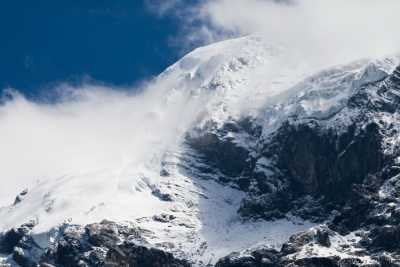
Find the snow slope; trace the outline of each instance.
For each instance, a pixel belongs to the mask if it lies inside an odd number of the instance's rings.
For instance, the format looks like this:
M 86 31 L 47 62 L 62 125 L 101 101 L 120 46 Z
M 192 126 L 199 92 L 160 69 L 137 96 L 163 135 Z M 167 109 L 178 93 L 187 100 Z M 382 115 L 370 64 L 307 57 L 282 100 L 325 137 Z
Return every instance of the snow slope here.
M 285 120 L 291 116 L 324 118 L 340 110 L 355 91 L 362 85 L 380 80 L 393 70 L 400 61 L 399 55 L 380 59 L 367 59 L 323 70 L 315 70 L 292 51 L 287 51 L 283 44 L 276 44 L 260 32 L 251 36 L 223 42 L 197 49 L 163 72 L 149 89 L 139 96 L 133 96 L 134 102 L 147 103 L 131 110 L 136 115 L 134 131 L 128 146 L 130 151 L 121 156 L 123 163 L 98 167 L 82 167 L 62 170 L 60 174 L 41 181 L 34 177 L 19 186 L 18 191 L 28 188 L 28 193 L 20 196 L 21 202 L 14 205 L 5 206 L 0 209 L 0 232 L 33 220 L 37 222 L 33 234 L 36 243 L 44 249 L 56 241 L 62 228 L 69 224 L 83 225 L 105 219 L 127 224 L 132 223 L 148 231 L 145 236 L 151 244 L 173 252 L 180 257 L 187 258 L 200 266 L 214 262 L 233 251 L 240 251 L 261 245 L 279 248 L 293 233 L 310 228 L 313 224 L 290 217 L 272 222 L 260 221 L 243 222 L 236 214 L 245 192 L 219 184 L 213 180 L 205 180 L 179 166 L 189 156 L 184 141 L 185 133 L 196 127 L 201 128 L 211 123 L 217 131 L 228 120 L 245 116 L 257 117 L 262 121 L 264 137 L 274 131 Z M 232 136 L 240 146 L 254 148 L 257 144 L 246 143 L 238 136 Z

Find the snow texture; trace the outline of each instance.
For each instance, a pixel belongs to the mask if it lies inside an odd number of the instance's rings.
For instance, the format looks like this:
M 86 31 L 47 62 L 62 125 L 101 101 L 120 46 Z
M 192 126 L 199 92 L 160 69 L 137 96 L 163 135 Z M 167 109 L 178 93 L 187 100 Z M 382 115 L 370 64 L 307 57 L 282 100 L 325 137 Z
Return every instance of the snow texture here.
M 203 128 L 211 123 L 215 129 L 219 130 L 226 121 L 248 116 L 257 117 L 262 121 L 264 137 L 273 132 L 290 116 L 326 118 L 345 107 L 348 100 L 360 86 L 383 79 L 396 67 L 400 60 L 400 56 L 392 56 L 381 59 L 365 59 L 352 63 L 323 70 L 315 70 L 302 63 L 296 54 L 273 42 L 260 32 L 251 36 L 222 42 L 197 49 L 163 72 L 147 94 L 155 103 L 153 110 L 145 115 L 145 125 L 136 133 L 137 143 L 141 145 L 140 154 L 132 156 L 122 167 L 89 168 L 67 171 L 36 183 L 21 184 L 19 190 L 29 189 L 26 194 L 20 194 L 20 202 L 0 208 L 0 231 L 5 231 L 31 220 L 37 221 L 32 233 L 36 243 L 44 249 L 58 240 L 61 231 L 68 225 L 83 225 L 107 219 L 121 223 L 131 222 L 147 231 L 143 234 L 150 244 L 172 252 L 179 257 L 188 259 L 197 266 L 205 266 L 234 251 L 242 251 L 263 246 L 279 249 L 293 233 L 307 229 L 316 225 L 293 217 L 275 221 L 242 221 L 237 212 L 245 192 L 220 184 L 211 179 L 202 179 L 181 166 L 192 159 L 191 152 L 184 144 L 185 133 L 195 128 Z M 249 149 L 255 148 L 256 144 L 248 143 L 244 137 L 232 135 L 234 142 Z M 333 248 L 317 251 L 328 255 L 340 253 L 335 248 L 337 244 L 350 241 L 333 239 Z M 262 157 L 257 163 L 261 170 L 270 163 Z M 159 133 L 164 131 L 171 134 L 161 138 Z

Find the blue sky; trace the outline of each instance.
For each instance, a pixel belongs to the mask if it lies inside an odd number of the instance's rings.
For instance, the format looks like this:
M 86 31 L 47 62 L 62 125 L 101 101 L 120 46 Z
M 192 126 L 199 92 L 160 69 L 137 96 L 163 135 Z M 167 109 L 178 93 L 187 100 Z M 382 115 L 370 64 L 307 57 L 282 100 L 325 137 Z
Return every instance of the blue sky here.
M 60 82 L 79 83 L 84 77 L 118 86 L 132 86 L 142 80 L 158 74 L 179 59 L 182 54 L 182 47 L 176 44 L 171 44 L 171 38 L 178 35 L 180 30 L 178 18 L 173 16 L 161 16 L 150 10 L 144 1 L 130 0 L 104 1 L 100 0 L 92 1 L 0 1 L 0 85 L 2 89 L 11 87 L 21 92 L 29 98 L 35 97 L 45 90 Z
M 148 80 L 161 72 L 196 47 L 235 37 L 247 35 L 262 29 L 273 36 L 277 34 L 285 37 L 302 56 L 312 64 L 329 66 L 366 57 L 398 52 L 400 37 L 396 36 L 399 4 L 398 0 L 257 0 L 74 0 L 36 0 L 21 0 L 17 1 L 0 1 L 0 90 L 7 88 L 16 89 L 30 99 L 40 99 L 63 81 L 73 85 L 89 80 L 93 83 L 104 83 L 111 88 L 137 88 L 143 80 Z

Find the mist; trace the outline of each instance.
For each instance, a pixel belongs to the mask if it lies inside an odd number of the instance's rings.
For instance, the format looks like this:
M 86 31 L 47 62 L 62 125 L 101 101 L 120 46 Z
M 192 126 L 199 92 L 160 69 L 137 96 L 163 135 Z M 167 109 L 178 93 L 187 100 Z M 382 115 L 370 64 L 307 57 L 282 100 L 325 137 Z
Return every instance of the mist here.
M 156 145 L 161 152 L 174 139 L 179 124 L 182 124 L 185 116 L 179 116 L 182 106 L 178 104 L 171 106 L 166 102 L 165 83 L 148 83 L 141 93 L 133 94 L 126 91 L 117 91 L 113 88 L 84 84 L 78 87 L 73 87 L 62 83 L 55 91 L 63 92 L 58 103 L 38 103 L 30 101 L 16 91 L 11 90 L 7 93 L 13 97 L 3 98 L 3 103 L 0 107 L 0 165 L 3 184 L 0 188 L 0 207 L 12 204 L 17 194 L 33 184 L 65 173 L 94 168 L 123 168 L 130 165 L 151 162 L 153 155 L 153 149 Z
M 112 87 L 93 85 L 88 83 L 76 86 L 61 83 L 55 91 L 62 92 L 60 99 L 57 103 L 41 103 L 30 101 L 13 89 L 9 89 L 12 97 L 3 97 L 0 112 L 0 165 L 3 184 L 0 188 L 0 207 L 13 203 L 15 196 L 30 185 L 56 176 L 65 172 L 90 168 L 120 168 L 140 162 L 150 162 L 153 155 L 151 151 L 155 146 L 161 152 L 176 138 L 182 125 L 191 121 L 200 112 L 201 100 L 189 107 L 183 102 L 170 105 L 166 102 L 169 85 L 176 80 L 161 82 L 150 82 L 143 85 L 144 89 L 135 94 L 129 93 L 136 90 L 116 90 Z M 182 36 L 174 36 L 173 45 L 179 43 L 183 50 L 188 49 L 190 41 L 203 45 L 225 39 L 247 35 L 261 30 L 273 40 L 284 44 L 286 49 L 293 49 L 302 59 L 317 68 L 340 64 L 367 57 L 374 57 L 400 52 L 400 37 L 395 30 L 399 23 L 400 0 L 377 0 L 302 0 L 280 3 L 262 0 L 216 0 L 202 2 L 195 6 L 191 6 L 187 13 L 182 10 L 178 13 L 182 22 Z M 164 16 L 174 11 L 175 6 L 182 8 L 178 1 L 174 1 L 172 6 L 163 5 L 158 15 Z M 183 97 L 177 102 L 188 100 Z
M 383 56 L 400 52 L 400 37 L 397 33 L 400 20 L 397 12 L 400 8 L 400 2 L 395 0 L 297 0 L 283 1 L 261 0 L 217 0 L 201 1 L 194 6 L 186 7 L 183 12 L 182 1 L 175 0 L 168 4 L 161 4 L 157 14 L 177 16 L 182 20 L 181 35 L 171 38 L 171 45 L 180 47 L 185 53 L 199 45 L 204 45 L 231 38 L 246 36 L 260 30 L 265 34 L 271 36 L 271 40 L 283 45 L 286 48 L 298 52 L 304 60 L 317 67 L 325 67 L 345 63 L 363 58 Z

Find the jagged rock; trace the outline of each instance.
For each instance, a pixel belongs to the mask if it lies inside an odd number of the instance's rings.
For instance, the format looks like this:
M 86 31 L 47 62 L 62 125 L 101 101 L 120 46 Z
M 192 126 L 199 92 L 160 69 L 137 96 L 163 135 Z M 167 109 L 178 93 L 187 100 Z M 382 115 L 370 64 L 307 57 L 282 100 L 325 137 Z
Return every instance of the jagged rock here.
M 21 231 L 17 231 L 19 230 L 13 228 L 5 233 L 5 234 L 1 236 L 1 242 L 0 249 L 1 247 L 1 252 L 5 254 L 9 254 L 13 252 L 14 248 L 22 238 L 24 235 Z
M 239 257 L 241 256 L 237 253 L 233 253 L 221 259 L 216 263 L 215 267 L 256 267 L 255 261 L 254 257 L 249 256 L 245 256 Z
M 257 250 L 253 252 L 252 253 L 252 257 L 253 255 L 256 265 L 256 266 L 267 267 L 272 267 L 279 266 L 279 256 L 277 251 L 272 249 L 260 249 L 262 250 Z
M 23 196 L 27 194 L 28 193 L 28 189 L 24 189 L 19 195 Z
M 22 198 L 18 195 L 17 195 L 13 204 L 15 205 L 21 202 L 22 200 Z
M 366 216 L 373 207 L 371 197 L 377 198 L 377 194 L 384 180 L 399 173 L 399 169 L 392 158 L 396 157 L 389 153 L 384 153 L 386 139 L 398 133 L 396 127 L 391 123 L 387 123 L 383 120 L 373 119 L 391 115 L 399 110 L 400 104 L 398 77 L 398 69 L 388 77 L 384 75 L 382 80 L 362 86 L 348 101 L 348 107 L 324 119 L 291 117 L 279 127 L 277 131 L 263 144 L 264 148 L 260 156 L 267 159 L 272 163 L 268 167 L 268 176 L 263 172 L 255 172 L 252 176 L 251 189 L 241 205 L 240 212 L 245 218 L 260 217 L 268 220 L 282 218 L 282 214 L 289 212 L 308 220 L 317 221 L 326 218 L 331 210 L 340 210 L 349 203 L 349 198 L 363 199 L 356 209 L 352 206 L 343 217 L 343 226 L 350 230 L 355 229 L 366 220 Z M 383 225 L 387 223 L 384 216 L 369 217 L 372 223 Z M 305 209 L 303 199 L 308 195 L 312 197 L 305 202 L 311 204 Z M 393 197 L 400 197 L 400 187 L 396 187 Z M 345 116 L 352 116 L 351 120 L 342 119 Z M 398 151 L 390 149 L 391 153 Z
M 170 176 L 170 174 L 167 170 L 163 169 L 160 171 L 160 176 L 165 177 L 166 177 Z
M 81 266 L 79 257 L 83 250 L 82 239 L 81 234 L 75 231 L 71 230 L 71 231 L 64 232 L 62 236 L 58 242 L 56 250 L 55 259 L 56 263 L 62 266 L 70 267 Z
M 19 247 L 14 247 L 14 249 L 12 255 L 12 259 L 22 267 L 36 267 L 38 263 L 31 258 L 28 252 L 23 249 Z
M 278 201 L 271 202 L 277 206 L 266 206 L 262 212 L 277 209 L 285 213 L 293 208 L 293 201 L 301 195 L 310 195 L 315 198 L 324 197 L 324 202 L 340 206 L 345 204 L 351 193 L 351 185 L 360 184 L 368 174 L 377 172 L 383 165 L 383 156 L 381 152 L 381 139 L 378 134 L 379 130 L 376 124 L 372 123 L 368 125 L 358 134 L 355 126 L 350 126 L 345 133 L 338 135 L 332 131 L 324 130 L 317 120 L 305 120 L 304 123 L 298 122 L 292 125 L 288 123 L 282 125 L 271 144 L 266 145 L 269 153 L 278 157 L 277 167 L 287 173 L 289 178 L 288 182 L 289 192 L 282 191 L 283 197 Z
M 165 223 L 175 219 L 176 217 L 173 215 L 166 214 L 162 214 L 159 216 L 157 215 L 153 216 L 153 220 L 156 221 Z
M 104 220 L 100 223 L 96 223 L 87 225 L 83 228 L 79 227 L 67 227 L 64 231 L 56 246 L 49 248 L 42 258 L 43 262 L 48 263 L 55 262 L 57 266 L 133 266 L 182 267 L 191 266 L 184 260 L 175 259 L 172 254 L 152 247 L 143 240 L 138 229 L 118 224 L 114 222 Z
M 374 238 L 373 239 L 372 245 L 383 248 L 384 249 L 390 251 L 399 251 L 400 241 L 400 225 L 395 225 L 397 226 L 386 226 L 376 229 L 373 230 L 371 234 Z
M 394 220 L 395 223 L 399 223 L 400 221 L 400 208 L 398 208 L 396 209 L 391 212 L 391 216 L 392 220 Z
M 164 251 L 152 248 L 148 248 L 144 246 L 137 246 L 126 242 L 120 245 L 112 247 L 107 253 L 107 254 L 104 266 L 133 266 L 141 267 L 139 266 L 158 267 L 188 267 L 191 265 L 189 263 L 183 260 L 179 260 L 174 258 L 172 254 Z
M 137 229 L 119 225 L 113 222 L 108 221 L 104 220 L 100 223 L 89 224 L 85 228 L 86 232 L 88 236 L 88 240 L 91 245 L 101 247 L 99 246 L 104 246 L 109 248 L 115 245 L 120 239 L 121 234 L 125 239 L 132 238 L 139 238 L 141 237 L 140 233 Z
M 323 229 L 318 229 L 317 232 L 316 237 L 317 235 L 318 244 L 322 245 L 320 246 L 330 247 L 331 245 L 330 239 L 329 236 L 329 230 L 325 228 L 321 228 Z
M 87 259 L 87 263 L 92 266 L 100 266 L 104 263 L 105 257 L 103 252 L 97 250 L 93 250 L 93 251 L 89 253 L 89 255 Z
M 88 240 L 92 245 L 100 247 L 101 246 L 110 247 L 114 245 L 119 240 L 114 228 L 112 228 L 109 224 L 105 223 L 97 224 L 90 224 L 85 227 L 85 229 L 87 233 L 89 238 Z
M 23 237 L 28 235 L 33 227 L 35 226 L 35 222 L 31 220 L 31 222 L 21 225 L 20 227 L 16 229 L 14 228 L 6 232 L 0 236 L 0 253 L 9 254 L 13 253 L 14 247 L 18 245 L 18 244 L 22 239 Z
M 275 250 L 271 249 L 261 249 L 252 252 L 250 256 L 242 256 L 238 253 L 231 253 L 230 255 L 223 258 L 218 261 L 215 267 L 272 267 L 281 266 L 279 253 Z
M 216 134 L 210 133 L 205 133 L 204 135 L 193 137 L 188 136 L 186 139 L 189 146 L 197 150 L 204 156 L 203 160 L 214 168 L 218 169 L 221 174 L 219 177 L 219 182 L 223 183 L 227 183 L 232 181 L 238 184 L 239 188 L 246 190 L 250 184 L 248 179 L 239 178 L 249 171 L 249 153 L 245 148 L 238 146 L 229 140 L 221 140 Z M 201 172 L 210 172 L 206 169 L 202 169 Z
M 16 196 L 14 203 L 14 205 L 15 205 L 21 202 L 23 199 L 22 197 L 28 193 L 28 189 L 25 189 L 25 190 L 20 193 L 20 194 Z
M 400 265 L 400 261 L 397 261 L 391 257 L 390 257 L 387 255 L 383 255 L 379 257 L 379 259 L 380 267 L 399 267 Z
M 161 200 L 163 201 L 172 202 L 173 200 L 171 195 L 166 193 L 162 193 L 159 189 L 153 189 L 152 191 L 152 195 L 156 196 L 157 197 Z
M 291 254 L 300 251 L 301 247 L 309 243 L 314 241 L 315 235 L 315 234 L 312 230 L 308 230 L 306 231 L 300 232 L 295 234 L 290 237 L 289 242 L 286 243 L 282 245 L 282 249 L 281 252 L 285 254 Z

